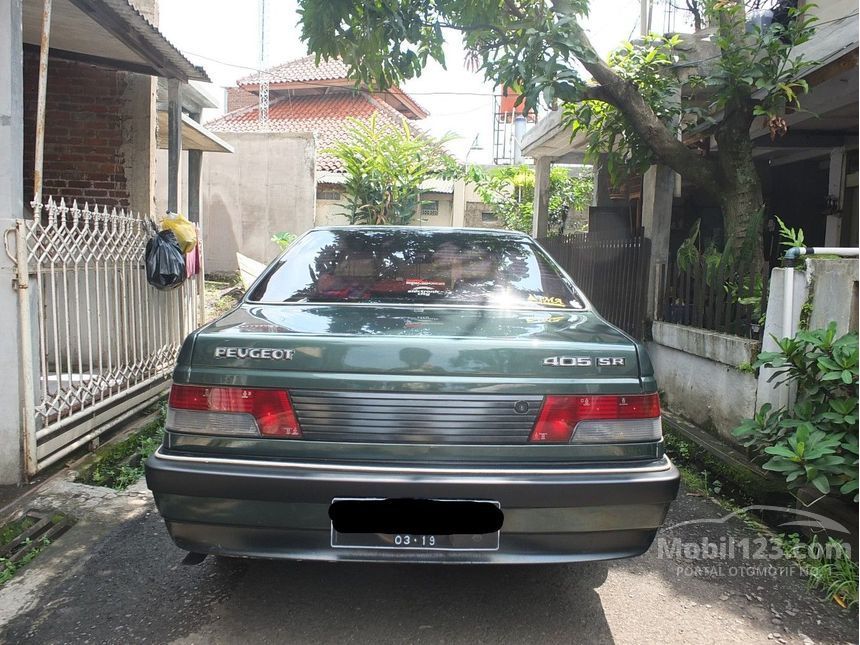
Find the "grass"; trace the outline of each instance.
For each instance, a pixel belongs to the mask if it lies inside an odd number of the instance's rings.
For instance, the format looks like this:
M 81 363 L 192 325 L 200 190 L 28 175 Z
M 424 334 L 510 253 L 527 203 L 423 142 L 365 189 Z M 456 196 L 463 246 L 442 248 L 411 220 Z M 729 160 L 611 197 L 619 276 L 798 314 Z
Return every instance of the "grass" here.
M 155 451 L 161 443 L 164 435 L 165 406 L 162 402 L 155 420 L 128 438 L 97 451 L 95 461 L 83 468 L 76 481 L 87 484 L 108 487 L 117 490 L 124 490 L 136 482 L 145 473 L 143 464 L 147 457 Z
M 816 535 L 807 543 L 796 533 L 778 536 L 776 542 L 782 549 L 786 556 L 800 563 L 802 569 L 807 578 L 807 588 L 823 590 L 826 598 L 831 599 L 844 608 L 852 608 L 858 604 L 858 563 L 853 560 L 849 551 L 843 543 L 833 538 L 828 538 L 822 544 Z
M 241 283 L 238 274 L 233 275 L 212 276 L 204 282 L 204 294 L 206 306 L 206 322 L 213 320 L 232 310 L 239 303 L 239 298 L 232 289 L 241 289 Z
M 744 494 L 735 486 L 728 487 L 732 494 L 740 493 L 739 499 L 728 495 L 720 476 L 708 468 L 708 463 L 700 461 L 701 451 L 696 449 L 695 445 L 674 433 L 667 431 L 664 436 L 667 453 L 679 469 L 685 488 L 693 493 L 708 498 L 726 511 L 735 513 L 749 528 L 766 537 L 773 543 L 781 547 L 786 557 L 796 562 L 807 577 L 807 588 L 822 590 L 826 599 L 832 600 L 843 608 L 852 608 L 858 604 L 858 565 L 851 557 L 850 552 L 843 543 L 833 538 L 829 538 L 823 545 L 815 535 L 808 543 L 798 534 L 778 534 L 756 517 L 742 509 L 757 502 Z

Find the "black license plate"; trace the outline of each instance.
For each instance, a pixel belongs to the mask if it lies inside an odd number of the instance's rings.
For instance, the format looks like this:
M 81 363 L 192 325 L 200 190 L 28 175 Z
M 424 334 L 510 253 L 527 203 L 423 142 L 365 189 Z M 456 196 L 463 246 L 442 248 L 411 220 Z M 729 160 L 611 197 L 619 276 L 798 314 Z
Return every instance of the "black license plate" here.
M 331 546 L 335 548 L 391 549 L 412 550 L 454 550 L 463 551 L 498 550 L 500 530 L 504 518 L 499 503 L 490 501 L 402 499 L 373 499 L 335 498 L 329 510 L 331 521 Z

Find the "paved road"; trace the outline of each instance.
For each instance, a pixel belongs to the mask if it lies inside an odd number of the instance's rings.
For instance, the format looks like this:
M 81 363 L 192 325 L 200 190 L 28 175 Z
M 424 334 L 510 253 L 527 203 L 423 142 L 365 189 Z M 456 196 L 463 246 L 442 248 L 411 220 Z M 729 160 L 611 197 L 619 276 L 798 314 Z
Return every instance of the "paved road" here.
M 687 560 L 678 552 L 667 557 L 656 544 L 644 557 L 605 564 L 527 567 L 458 567 L 269 562 L 209 558 L 194 568 L 179 565 L 183 554 L 173 546 L 149 500 L 135 517 L 120 521 L 83 553 L 75 552 L 71 536 L 65 547 L 78 558 L 78 564 L 61 573 L 33 608 L 8 622 L 3 637 L 7 643 L 317 643 L 565 643 L 849 642 L 857 640 L 856 612 L 846 612 L 805 592 L 803 581 L 793 575 L 778 578 L 716 575 L 713 570 L 690 576 L 691 567 L 712 562 Z M 724 513 L 707 500 L 682 493 L 670 515 L 667 525 L 694 518 L 720 516 Z M 729 532 L 737 538 L 755 537 L 744 525 L 733 521 L 729 525 L 705 526 L 714 541 Z M 662 536 L 701 541 L 702 524 L 673 529 Z M 724 565 L 741 566 L 744 562 L 736 559 Z

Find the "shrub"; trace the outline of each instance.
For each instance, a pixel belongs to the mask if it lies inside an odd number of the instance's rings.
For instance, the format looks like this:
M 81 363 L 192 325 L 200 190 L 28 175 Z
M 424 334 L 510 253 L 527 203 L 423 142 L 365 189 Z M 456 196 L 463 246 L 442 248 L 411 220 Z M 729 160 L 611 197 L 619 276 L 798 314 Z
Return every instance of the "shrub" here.
M 858 337 L 857 333 L 846 334 L 837 339 L 835 322 L 824 329 L 799 332 L 795 337 L 778 340 L 779 352 L 762 352 L 753 367 L 767 367 L 776 369 L 769 381 L 787 385 L 794 382 L 797 386 L 797 398 L 793 409 L 775 408 L 766 403 L 756 415 L 733 431 L 742 443 L 768 459 L 762 467 L 781 474 L 791 489 L 812 485 L 824 495 L 837 488 L 841 494 L 853 494 L 856 502 L 858 487 Z

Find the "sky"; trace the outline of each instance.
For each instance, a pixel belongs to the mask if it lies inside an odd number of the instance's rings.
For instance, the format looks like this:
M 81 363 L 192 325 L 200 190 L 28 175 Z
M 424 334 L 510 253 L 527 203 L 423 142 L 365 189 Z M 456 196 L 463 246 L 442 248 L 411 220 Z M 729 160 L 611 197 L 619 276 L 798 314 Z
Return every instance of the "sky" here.
M 260 0 L 159 0 L 161 32 L 196 64 L 204 66 L 213 82 L 208 91 L 216 101 L 223 105 L 223 88 L 258 69 L 260 49 Z M 447 70 L 434 62 L 427 67 L 421 77 L 408 82 L 402 87 L 431 114 L 418 125 L 437 136 L 452 132 L 458 137 L 449 147 L 455 155 L 472 163 L 490 163 L 492 159 L 493 103 L 493 85 L 485 81 L 482 74 L 467 71 L 463 66 L 464 54 L 457 34 L 452 34 L 445 46 Z M 601 54 L 638 33 L 640 0 L 592 0 L 587 29 L 596 48 Z M 307 55 L 297 24 L 296 0 L 266 0 L 266 66 L 272 66 Z M 653 12 L 652 26 L 659 31 L 664 19 L 662 10 L 658 7 Z M 206 118 L 217 116 L 213 110 Z

